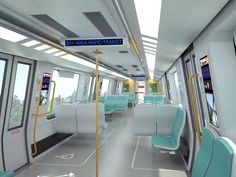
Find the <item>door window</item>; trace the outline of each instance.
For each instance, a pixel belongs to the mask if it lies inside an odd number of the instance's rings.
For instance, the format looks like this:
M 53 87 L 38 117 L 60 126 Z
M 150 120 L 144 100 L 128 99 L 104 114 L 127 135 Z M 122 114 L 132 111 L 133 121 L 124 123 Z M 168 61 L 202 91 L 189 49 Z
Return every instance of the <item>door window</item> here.
M 27 87 L 28 83 L 29 76 L 30 66 L 29 64 L 19 63 L 17 65 L 17 69 L 16 73 L 14 89 L 11 106 L 10 116 L 8 130 L 10 130 L 21 127 L 23 123 L 23 118 L 24 108 L 26 96 Z
M 2 89 L 3 81 L 4 77 L 5 67 L 6 62 L 4 60 L 0 60 L 0 101 L 2 97 L 1 98 L 2 94 Z

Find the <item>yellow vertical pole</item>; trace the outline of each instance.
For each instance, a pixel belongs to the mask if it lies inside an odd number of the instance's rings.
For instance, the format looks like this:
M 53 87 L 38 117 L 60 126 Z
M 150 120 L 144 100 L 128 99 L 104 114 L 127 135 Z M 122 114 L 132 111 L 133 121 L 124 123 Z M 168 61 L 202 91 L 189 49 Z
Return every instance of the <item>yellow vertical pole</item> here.
M 198 143 L 201 144 L 201 140 L 200 129 L 199 122 L 197 114 L 197 109 L 195 101 L 193 87 L 192 82 L 193 78 L 195 78 L 199 76 L 199 74 L 194 74 L 190 76 L 189 81 L 189 88 L 191 100 L 193 109 L 193 113 L 196 129 L 197 131 Z
M 36 114 L 34 124 L 33 136 L 34 148 L 34 152 L 32 152 L 33 157 L 34 156 L 37 155 L 37 148 L 36 139 L 37 123 L 39 115 L 40 103 L 41 94 L 42 88 L 42 81 L 38 81 L 39 90 L 37 104 L 36 110 Z
M 96 177 L 98 177 L 98 166 L 99 168 L 98 163 L 99 156 L 98 145 L 99 142 L 98 137 L 98 101 L 99 97 L 98 92 L 99 92 L 98 87 L 98 49 L 96 49 Z

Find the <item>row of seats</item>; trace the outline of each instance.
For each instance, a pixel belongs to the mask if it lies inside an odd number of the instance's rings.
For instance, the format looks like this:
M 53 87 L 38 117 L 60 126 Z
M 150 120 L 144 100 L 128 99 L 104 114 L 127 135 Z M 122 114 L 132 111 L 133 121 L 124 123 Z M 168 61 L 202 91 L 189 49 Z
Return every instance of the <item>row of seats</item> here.
M 154 146 L 171 150 L 175 150 L 179 148 L 180 143 L 180 139 L 185 125 L 186 119 L 186 112 L 184 109 L 177 106 L 168 104 L 164 105 L 161 105 L 157 107 L 155 105 L 147 104 L 143 104 L 136 106 L 134 109 L 134 131 L 135 135 L 142 136 L 152 136 L 152 143 Z
M 128 103 L 134 104 L 135 102 L 135 98 L 136 100 L 135 95 L 134 93 L 129 93 L 125 92 L 121 94 L 123 95 L 127 95 L 128 97 Z
M 83 133 L 94 134 L 96 133 L 95 126 L 96 108 L 96 104 L 94 103 L 67 103 L 56 106 L 55 112 L 56 118 L 56 131 L 60 133 Z M 104 108 L 104 104 L 100 103 L 99 104 L 99 129 L 105 128 L 106 127 L 105 116 Z
M 166 96 L 162 95 L 147 95 L 145 96 L 144 97 L 144 103 L 147 104 L 157 104 L 155 105 L 164 104 L 166 103 Z
M 126 111 L 128 108 L 128 96 L 126 95 L 110 95 L 105 98 L 105 113 L 108 114 L 112 113 L 116 111 Z
M 200 148 L 193 165 L 192 173 L 191 177 L 236 177 L 236 147 L 234 143 L 229 139 L 224 137 L 217 137 L 216 134 L 209 129 L 208 128 L 204 128 L 202 132 L 202 142 Z

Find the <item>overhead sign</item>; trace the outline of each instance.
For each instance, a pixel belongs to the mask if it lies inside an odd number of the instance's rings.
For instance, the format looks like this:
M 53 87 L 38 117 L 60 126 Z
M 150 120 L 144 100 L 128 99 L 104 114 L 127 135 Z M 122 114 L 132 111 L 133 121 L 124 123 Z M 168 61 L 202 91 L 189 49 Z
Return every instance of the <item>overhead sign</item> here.
M 131 75 L 131 78 L 145 78 L 145 75 Z
M 72 39 L 65 40 L 65 44 L 64 44 L 66 47 L 71 46 L 115 46 L 119 45 L 117 46 L 123 45 L 124 41 L 123 42 L 123 38 L 113 38 L 115 39 L 110 38 L 108 39 L 74 39 L 70 40 Z

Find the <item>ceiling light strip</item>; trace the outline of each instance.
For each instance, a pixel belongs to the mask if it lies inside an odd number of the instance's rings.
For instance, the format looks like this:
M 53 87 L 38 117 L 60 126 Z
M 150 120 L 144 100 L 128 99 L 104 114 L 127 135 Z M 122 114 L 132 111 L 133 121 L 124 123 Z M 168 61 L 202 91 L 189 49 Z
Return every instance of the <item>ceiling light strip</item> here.
M 14 31 L 8 29 L 1 26 L 0 27 L 0 38 L 6 40 L 7 40 L 14 43 L 27 39 L 28 37 L 25 36 Z
M 144 41 L 143 40 L 143 45 L 146 46 L 153 48 L 155 48 L 156 50 L 157 46 L 158 45 L 154 44 L 148 43 Z
M 144 51 L 147 51 L 156 53 L 156 50 L 151 49 L 146 47 L 144 47 Z

